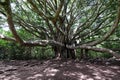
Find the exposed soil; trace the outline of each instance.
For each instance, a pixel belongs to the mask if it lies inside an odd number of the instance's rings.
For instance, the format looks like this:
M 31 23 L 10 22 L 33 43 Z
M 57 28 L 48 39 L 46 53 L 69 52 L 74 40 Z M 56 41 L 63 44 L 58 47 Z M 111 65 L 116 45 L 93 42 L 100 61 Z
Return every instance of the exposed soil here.
M 43 61 L 33 60 L 24 61 L 20 60 L 13 60 L 9 61 L 0 61 L 0 80 L 120 80 L 120 64 L 119 60 L 118 62 L 114 64 L 111 62 L 103 62 L 105 63 L 98 61 L 100 62 L 92 62 L 92 63 L 84 61 L 66 60 L 47 60 Z

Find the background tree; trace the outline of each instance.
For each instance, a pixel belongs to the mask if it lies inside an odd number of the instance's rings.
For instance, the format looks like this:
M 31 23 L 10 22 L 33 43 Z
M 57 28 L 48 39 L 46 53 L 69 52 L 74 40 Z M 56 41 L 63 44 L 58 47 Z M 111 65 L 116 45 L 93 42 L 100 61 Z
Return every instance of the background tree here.
M 120 17 L 120 1 L 118 0 L 67 0 L 33 0 L 35 1 L 29 0 L 20 0 L 22 1 L 16 0 L 1 0 L 0 3 L 1 8 L 0 9 L 1 14 L 2 14 L 8 19 L 6 19 L 9 26 L 9 28 L 13 35 L 13 38 L 8 37 L 1 34 L 0 37 L 2 39 L 12 41 L 19 43 L 24 46 L 46 46 L 50 45 L 54 51 L 55 53 L 55 57 L 74 58 L 75 58 L 75 49 L 79 48 L 81 49 L 90 50 L 109 53 L 118 58 L 120 57 L 118 54 L 110 49 L 97 47 L 96 46 L 109 38 L 113 33 L 118 26 Z M 19 35 L 19 29 L 23 29 L 29 33 L 31 34 L 28 39 L 23 38 L 22 35 Z

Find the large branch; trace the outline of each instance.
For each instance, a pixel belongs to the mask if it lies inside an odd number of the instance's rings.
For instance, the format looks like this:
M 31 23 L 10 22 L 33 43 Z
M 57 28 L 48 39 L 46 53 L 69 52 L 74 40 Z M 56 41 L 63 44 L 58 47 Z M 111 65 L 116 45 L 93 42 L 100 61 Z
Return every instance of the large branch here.
M 3 6 L 6 12 L 7 16 L 7 21 L 10 29 L 17 42 L 21 43 L 22 45 L 23 41 L 19 36 L 17 33 L 15 28 L 14 25 L 12 18 L 12 13 L 10 4 L 10 0 L 5 0 L 5 3 L 7 4 L 3 5 Z
M 59 42 L 52 40 L 36 40 L 34 41 L 23 41 L 25 42 L 21 45 L 24 46 L 32 46 L 30 47 L 35 46 L 44 46 L 44 47 L 48 45 L 55 45 L 63 47 L 65 45 L 63 44 L 60 42 Z M 16 39 L 2 35 L 1 33 L 0 35 L 0 39 L 4 40 L 9 41 L 17 42 Z
M 86 49 L 95 51 L 104 53 L 108 53 L 111 54 L 117 58 L 120 58 L 120 54 L 117 53 L 109 49 L 105 48 L 98 48 L 94 46 L 89 46 L 83 45 L 75 47 L 71 46 L 68 46 L 67 44 L 67 48 L 74 49 L 80 48 L 81 49 Z
M 51 45 L 64 46 L 64 44 L 63 44 L 60 42 L 59 42 L 52 40 L 37 40 L 35 41 L 24 41 L 24 46 L 44 46 Z

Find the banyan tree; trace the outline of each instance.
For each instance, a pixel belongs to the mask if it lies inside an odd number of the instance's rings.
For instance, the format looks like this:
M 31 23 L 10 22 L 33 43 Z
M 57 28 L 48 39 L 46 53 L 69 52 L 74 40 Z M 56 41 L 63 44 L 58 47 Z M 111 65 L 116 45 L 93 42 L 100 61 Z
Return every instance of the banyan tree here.
M 63 58 L 64 57 L 70 58 L 75 58 L 75 50 L 79 48 L 79 49 L 84 50 L 91 50 L 111 54 L 119 59 L 120 55 L 110 49 L 98 47 L 97 45 L 101 44 L 111 36 L 115 31 L 119 25 L 120 15 L 120 1 L 118 0 L 0 0 L 0 15 L 4 16 L 4 18 L 3 18 L 7 23 L 10 30 L 13 36 L 14 37 L 10 37 L 6 35 L 0 34 L 0 38 L 4 40 L 12 41 L 18 43 L 23 46 L 41 46 L 45 47 L 50 45 L 53 50 L 55 55 L 55 57 L 59 57 Z M 30 39 L 25 39 L 18 33 L 19 29 L 23 29 L 30 34 L 31 34 Z M 2 20 L 2 16 L 0 19 Z

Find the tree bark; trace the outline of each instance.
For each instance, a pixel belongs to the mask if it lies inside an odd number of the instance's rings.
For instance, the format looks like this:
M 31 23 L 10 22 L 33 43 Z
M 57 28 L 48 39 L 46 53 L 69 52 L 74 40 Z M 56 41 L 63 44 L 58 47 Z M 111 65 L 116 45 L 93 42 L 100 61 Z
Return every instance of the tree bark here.
M 66 59 L 70 58 L 71 59 L 75 59 L 76 58 L 76 54 L 75 49 L 69 49 L 65 47 L 54 46 L 52 47 L 55 55 L 56 60 L 57 59 Z
M 88 49 L 81 49 L 81 54 L 80 59 L 88 59 L 89 57 L 88 53 Z

